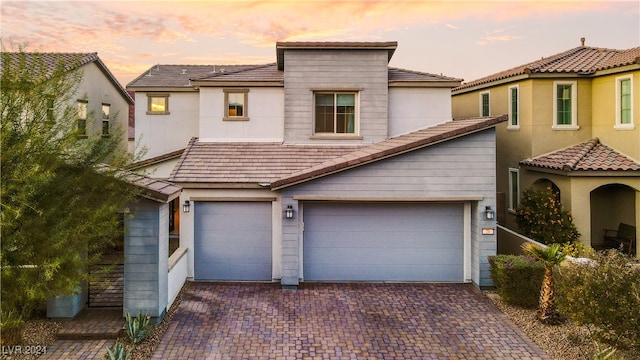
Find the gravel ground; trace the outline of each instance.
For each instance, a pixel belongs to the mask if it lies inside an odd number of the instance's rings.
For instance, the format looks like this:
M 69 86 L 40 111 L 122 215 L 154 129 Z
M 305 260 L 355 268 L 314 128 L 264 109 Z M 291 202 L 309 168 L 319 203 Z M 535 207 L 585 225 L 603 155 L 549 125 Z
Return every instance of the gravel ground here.
M 491 291 L 485 291 L 485 295 L 493 301 L 496 306 L 512 320 L 524 333 L 547 353 L 554 360 L 592 360 L 597 350 L 596 346 L 589 338 L 587 329 L 577 325 L 570 321 L 566 321 L 560 325 L 550 326 L 539 323 L 535 317 L 535 309 L 525 309 L 508 305 L 502 302 L 497 294 Z M 174 303 L 160 324 L 156 326 L 147 339 L 140 343 L 135 345 L 131 343 L 125 333 L 118 339 L 132 349 L 130 360 L 137 360 L 150 359 L 175 313 L 189 284 L 188 281 L 178 295 Z M 43 345 L 50 346 L 55 342 L 57 331 L 62 327 L 59 322 L 44 318 L 38 318 L 27 322 L 23 335 L 24 345 Z M 640 355 L 618 353 L 611 359 L 640 359 Z M 38 357 L 25 355 L 11 358 L 30 360 Z

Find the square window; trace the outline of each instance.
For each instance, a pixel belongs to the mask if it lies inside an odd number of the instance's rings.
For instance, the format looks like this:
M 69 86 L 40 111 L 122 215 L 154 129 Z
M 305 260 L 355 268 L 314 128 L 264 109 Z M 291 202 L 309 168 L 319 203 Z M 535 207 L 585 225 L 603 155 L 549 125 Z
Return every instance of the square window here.
M 224 120 L 248 120 L 247 103 L 248 105 L 248 95 L 249 89 L 224 89 L 225 103 L 225 109 Z
M 169 114 L 169 103 L 168 99 L 170 94 L 148 94 L 148 103 L 147 114 L 156 115 L 165 115 Z
M 314 99 L 315 105 L 315 110 L 314 133 L 320 133 L 347 134 L 356 134 L 356 93 L 331 93 L 317 92 Z

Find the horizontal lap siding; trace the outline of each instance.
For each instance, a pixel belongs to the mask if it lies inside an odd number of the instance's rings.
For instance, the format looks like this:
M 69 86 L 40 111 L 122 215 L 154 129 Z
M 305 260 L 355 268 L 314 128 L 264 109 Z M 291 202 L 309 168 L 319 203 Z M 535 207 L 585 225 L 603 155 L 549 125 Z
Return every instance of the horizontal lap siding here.
M 320 141 L 308 139 L 313 133 L 313 89 L 361 88 L 359 103 L 360 115 L 360 134 L 365 142 L 369 143 L 384 140 L 387 135 L 388 93 L 388 50 L 315 50 L 311 51 L 297 50 L 285 50 L 285 143 L 316 143 Z

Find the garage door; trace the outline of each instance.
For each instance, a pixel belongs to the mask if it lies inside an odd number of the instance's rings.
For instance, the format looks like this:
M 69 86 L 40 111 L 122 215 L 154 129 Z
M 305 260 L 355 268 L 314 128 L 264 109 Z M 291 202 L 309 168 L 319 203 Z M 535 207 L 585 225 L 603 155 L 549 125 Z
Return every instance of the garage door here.
M 387 203 L 304 203 L 303 280 L 337 281 L 419 281 L 460 282 L 464 280 L 464 237 L 463 204 Z
M 271 202 L 196 202 L 194 211 L 195 221 L 194 260 L 194 278 L 198 280 L 272 280 L 272 273 Z

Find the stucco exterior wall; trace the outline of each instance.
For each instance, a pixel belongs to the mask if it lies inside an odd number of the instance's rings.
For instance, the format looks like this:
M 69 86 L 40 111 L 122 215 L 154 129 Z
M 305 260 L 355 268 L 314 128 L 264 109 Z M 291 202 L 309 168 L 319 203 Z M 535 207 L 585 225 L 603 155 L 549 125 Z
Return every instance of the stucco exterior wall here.
M 148 95 L 153 94 L 146 92 L 136 92 L 136 105 L 135 109 L 136 125 L 135 135 L 136 139 L 136 146 L 147 151 L 140 160 L 147 159 L 173 151 L 185 148 L 191 138 L 198 136 L 199 110 L 199 92 L 171 92 L 168 101 L 169 114 L 165 115 L 156 114 L 152 115 L 147 114 Z
M 598 137 L 601 142 L 636 160 L 640 160 L 640 71 L 618 73 L 599 77 L 593 80 L 592 88 L 593 90 L 593 104 L 591 109 L 593 116 L 593 137 Z M 631 76 L 633 89 L 632 91 L 633 113 L 632 118 L 635 126 L 623 128 L 616 126 L 616 88 L 617 78 Z
M 253 87 L 249 89 L 246 109 L 249 120 L 224 120 L 224 97 L 223 88 L 215 88 L 201 87 L 200 92 L 200 105 L 199 140 L 204 142 L 211 141 L 245 142 L 257 141 L 282 142 L 284 135 L 284 88 Z
M 449 88 L 407 88 L 391 87 L 389 90 L 389 117 L 388 137 L 394 137 L 451 120 L 451 97 Z

